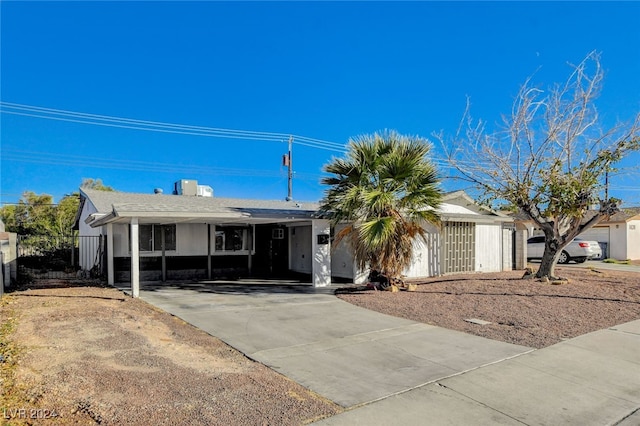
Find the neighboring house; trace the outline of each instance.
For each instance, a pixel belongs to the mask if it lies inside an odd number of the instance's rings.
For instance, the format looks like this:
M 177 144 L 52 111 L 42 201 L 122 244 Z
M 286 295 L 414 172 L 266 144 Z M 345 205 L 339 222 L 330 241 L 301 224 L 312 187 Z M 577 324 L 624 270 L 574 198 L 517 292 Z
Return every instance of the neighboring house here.
M 364 274 L 355 270 L 352 256 L 343 243 L 331 250 L 329 221 L 318 217 L 318 203 L 286 201 L 269 201 L 198 196 L 195 190 L 182 195 L 145 194 L 99 191 L 80 188 L 81 201 L 75 224 L 80 236 L 80 262 L 83 269 L 91 270 L 104 255 L 109 283 L 130 282 L 135 296 L 139 288 L 139 282 L 184 279 L 209 279 L 249 275 L 276 278 L 292 273 L 305 274 L 315 286 L 329 285 L 333 277 L 363 282 Z M 514 230 L 512 218 L 479 206 L 462 191 L 445 194 L 440 211 L 442 222 L 439 228 L 428 224 L 429 241 L 417 241 L 414 262 L 406 272 L 408 277 L 423 277 L 462 272 L 493 272 L 512 269 L 514 262 Z M 104 238 L 106 251 L 98 250 L 91 236 Z
M 640 259 L 640 207 L 633 208 L 625 208 L 591 228 L 579 234 L 578 238 L 599 242 L 602 248 L 603 258 L 611 258 L 619 260 L 624 260 L 628 259 L 635 260 Z M 534 227 L 533 222 L 519 214 L 516 218 L 516 222 L 525 226 L 528 231 L 529 236 L 541 235 L 542 231 Z M 586 223 L 597 211 L 589 210 L 582 222 Z
M 516 231 L 511 217 L 480 206 L 463 191 L 457 191 L 444 195 L 439 212 L 442 224 L 438 227 L 428 224 L 424 225 L 428 233 L 427 242 L 420 239 L 416 240 L 414 259 L 411 266 L 403 274 L 409 278 L 427 277 L 453 273 L 470 272 L 496 272 L 524 268 L 526 254 L 521 250 L 516 250 L 517 242 L 522 246 L 523 236 L 516 238 Z M 353 280 L 358 283 L 363 282 L 366 278 L 365 273 L 355 268 L 352 256 L 344 241 L 332 251 L 332 271 L 334 276 Z

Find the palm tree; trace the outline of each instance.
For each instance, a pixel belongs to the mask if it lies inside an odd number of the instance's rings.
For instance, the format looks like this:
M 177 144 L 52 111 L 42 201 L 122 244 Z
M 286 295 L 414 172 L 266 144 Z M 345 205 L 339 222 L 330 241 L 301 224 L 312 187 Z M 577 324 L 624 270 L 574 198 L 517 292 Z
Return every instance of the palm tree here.
M 432 145 L 425 139 L 402 135 L 394 131 L 385 131 L 371 135 L 363 135 L 349 141 L 349 148 L 345 158 L 334 158 L 324 167 L 324 171 L 333 175 L 322 179 L 322 183 L 328 185 L 320 210 L 331 221 L 332 225 L 345 224 L 344 228 L 336 235 L 335 245 L 345 238 L 350 245 L 357 265 L 363 271 L 369 268 L 392 278 L 398 278 L 412 261 L 414 240 L 418 237 L 425 238 L 426 232 L 423 226 L 425 222 L 438 224 L 439 220 L 437 210 L 442 196 L 435 166 L 427 158 Z

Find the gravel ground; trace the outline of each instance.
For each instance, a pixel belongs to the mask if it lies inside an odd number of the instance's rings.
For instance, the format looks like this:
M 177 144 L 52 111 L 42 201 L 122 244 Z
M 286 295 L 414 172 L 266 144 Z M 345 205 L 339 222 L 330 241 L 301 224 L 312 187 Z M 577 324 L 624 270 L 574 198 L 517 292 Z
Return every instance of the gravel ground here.
M 640 318 L 640 273 L 557 267 L 558 275 L 569 279 L 569 284 L 559 285 L 544 284 L 535 280 L 522 280 L 523 271 L 436 277 L 418 282 L 417 291 L 392 293 L 385 291 L 346 291 L 337 296 L 345 301 L 375 311 L 511 343 L 537 348 L 545 347 L 576 336 Z M 488 325 L 475 325 L 464 319 L 480 319 L 492 323 Z
M 14 369 L 14 387 L 4 375 L 2 406 L 5 419 L 18 423 L 57 424 L 183 425 L 300 425 L 338 413 L 342 409 L 259 363 L 254 362 L 226 344 L 194 327 L 137 299 L 133 299 L 112 288 L 74 287 L 37 289 L 13 293 L 4 299 L 0 312 L 3 324 L 12 317 L 16 319 L 16 329 L 10 337 L 20 346 L 19 362 Z M 11 373 L 7 367 L 2 373 Z
M 217 339 L 137 299 L 133 299 L 112 288 L 60 286 L 16 292 L 2 299 L 0 314 L 3 327 L 12 322 L 17 325 L 9 338 L 20 347 L 17 357 L 0 339 L 0 355 L 8 355 L 0 363 L 3 415 L 12 424 L 38 424 L 197 425 L 201 424 L 248 425 L 299 425 L 336 414 L 341 408 L 238 352 Z M 344 300 L 372 310 L 516 344 L 539 348 L 582 334 L 640 318 L 640 273 L 557 268 L 559 275 L 570 278 L 569 285 L 552 285 L 521 279 L 522 271 L 492 274 L 459 275 L 433 278 L 420 282 L 416 292 L 346 291 L 337 296 Z M 483 326 L 467 323 L 464 318 L 476 318 L 492 322 Z

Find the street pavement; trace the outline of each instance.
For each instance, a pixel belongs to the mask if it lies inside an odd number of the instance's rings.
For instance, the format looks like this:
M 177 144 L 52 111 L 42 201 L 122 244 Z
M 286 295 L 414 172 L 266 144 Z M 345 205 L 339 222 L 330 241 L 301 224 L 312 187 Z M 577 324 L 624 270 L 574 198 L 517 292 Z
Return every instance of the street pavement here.
M 139 297 L 219 338 L 242 352 L 345 408 L 344 413 L 315 422 L 320 425 L 495 425 L 640 425 L 640 320 L 585 335 L 539 350 L 505 343 L 381 314 L 351 305 L 333 296 L 334 287 L 319 289 L 293 282 L 240 281 L 207 283 L 143 285 Z

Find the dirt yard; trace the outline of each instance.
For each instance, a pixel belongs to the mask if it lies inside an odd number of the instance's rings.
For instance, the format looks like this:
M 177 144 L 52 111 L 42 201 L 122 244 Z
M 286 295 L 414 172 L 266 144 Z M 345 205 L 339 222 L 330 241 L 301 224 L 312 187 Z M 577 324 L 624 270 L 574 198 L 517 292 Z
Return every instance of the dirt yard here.
M 3 391 L 1 404 L 3 423 L 20 424 L 83 424 L 154 425 L 159 424 L 300 425 L 341 412 L 340 407 L 312 393 L 261 364 L 253 362 L 217 339 L 137 299 L 133 299 L 112 288 L 78 286 L 63 288 L 36 288 L 12 293 L 2 299 L 0 310 L 0 377 Z M 553 285 L 521 280 L 522 271 L 494 274 L 463 275 L 434 278 L 421 282 L 416 292 L 357 291 L 338 295 L 344 300 L 377 311 L 503 341 L 539 348 L 585 333 L 640 318 L 640 274 L 561 268 L 557 271 L 571 280 L 567 285 Z M 464 322 L 470 317 L 492 322 L 483 326 Z
M 640 273 L 557 267 L 558 275 L 569 279 L 569 284 L 559 285 L 544 284 L 535 280 L 522 280 L 523 271 L 488 274 L 458 275 L 436 277 L 419 282 L 416 292 L 359 291 L 342 293 L 337 296 L 348 302 L 375 311 L 511 343 L 537 348 L 545 347 L 576 336 L 640 318 Z M 488 326 L 469 323 L 464 319 L 478 319 L 491 322 Z
M 131 298 L 112 288 L 74 287 L 37 289 L 12 293 L 4 298 L 0 312 L 5 336 L 0 336 L 0 353 L 4 358 L 0 364 L 3 393 L 1 402 L 3 419 L 0 424 L 34 424 L 201 425 L 299 425 L 338 413 L 341 408 L 238 352 L 217 339 L 139 300 Z

